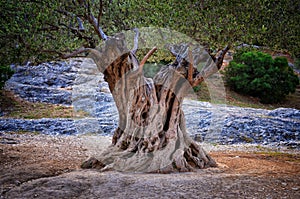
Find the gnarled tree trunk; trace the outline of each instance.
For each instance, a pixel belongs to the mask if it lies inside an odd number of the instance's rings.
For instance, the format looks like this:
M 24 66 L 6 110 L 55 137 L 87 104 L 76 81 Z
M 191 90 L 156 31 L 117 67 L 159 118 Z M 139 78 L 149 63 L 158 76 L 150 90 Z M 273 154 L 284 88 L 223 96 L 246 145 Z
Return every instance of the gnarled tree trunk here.
M 153 79 L 143 77 L 143 65 L 147 58 L 155 49 L 154 49 L 139 63 L 133 51 L 127 49 L 123 35 L 120 34 L 106 41 L 104 45 L 100 49 L 91 51 L 92 57 L 108 83 L 116 104 L 119 114 L 119 125 L 113 136 L 112 145 L 102 154 L 100 159 L 91 158 L 82 164 L 82 168 L 98 168 L 104 170 L 112 169 L 122 171 L 145 172 L 160 172 L 164 173 L 175 172 L 185 172 L 210 167 L 215 167 L 216 163 L 199 145 L 189 137 L 186 128 L 184 114 L 182 110 L 182 103 L 188 89 L 204 80 L 204 78 L 216 71 L 212 66 L 215 63 L 209 63 L 204 71 L 198 72 L 194 65 L 198 58 L 196 54 L 197 46 L 189 44 L 168 47 L 176 57 L 176 61 L 172 64 L 166 65 L 157 73 Z M 215 62 L 220 61 L 217 57 Z M 220 54 L 223 60 L 224 55 Z

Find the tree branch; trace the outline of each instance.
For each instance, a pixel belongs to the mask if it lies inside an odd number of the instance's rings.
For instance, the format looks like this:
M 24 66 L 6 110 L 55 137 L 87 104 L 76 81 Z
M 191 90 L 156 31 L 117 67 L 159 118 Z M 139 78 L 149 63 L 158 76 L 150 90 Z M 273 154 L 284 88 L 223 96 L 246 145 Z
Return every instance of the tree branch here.
M 102 29 L 99 25 L 97 20 L 92 13 L 89 13 L 88 17 L 88 21 L 91 23 L 94 28 L 94 29 L 98 35 L 101 39 L 106 40 L 108 39 L 108 36 L 104 33 Z
M 69 12 L 61 9 L 56 9 L 53 11 L 55 11 L 66 16 L 70 16 L 74 17 L 76 15 L 74 14 Z
M 139 65 L 139 72 L 142 72 L 144 64 L 145 64 L 147 60 L 157 49 L 157 47 L 153 47 L 145 56 L 142 60 L 140 64 Z
M 77 16 L 76 19 L 77 17 L 78 25 L 78 30 L 81 31 L 85 31 L 85 28 L 84 28 L 82 20 Z
M 85 15 L 87 20 L 88 20 L 88 21 L 93 27 L 95 31 L 99 37 L 100 39 L 107 40 L 108 38 L 109 37 L 105 34 L 100 26 L 99 22 L 95 17 L 92 12 L 90 7 L 89 0 L 88 2 L 84 0 L 78 0 L 79 4 L 85 7 L 86 11 Z M 98 16 L 99 18 L 99 15 Z
M 218 56 L 214 57 L 212 57 L 214 62 L 217 67 L 218 71 L 220 69 L 223 63 L 223 60 L 225 55 L 228 51 L 229 50 L 229 46 L 227 45 L 224 49 L 219 52 Z M 194 79 L 193 83 L 190 85 L 195 86 L 199 84 L 204 81 L 204 78 L 206 78 L 211 75 L 212 75 L 211 71 L 210 73 L 206 74 L 208 76 L 203 77 L 203 74 L 199 73 Z
M 135 33 L 134 42 L 134 46 L 132 50 L 131 49 L 132 53 L 136 54 L 136 52 L 138 48 L 138 44 L 139 32 L 138 28 L 135 28 L 133 29 Z
M 80 39 L 84 39 L 88 44 L 91 48 L 95 47 L 95 41 L 94 41 L 92 36 L 88 36 L 83 33 L 79 29 L 71 27 L 65 24 L 61 23 L 59 25 L 68 29 L 72 31 L 70 32 L 75 35 Z
M 63 53 L 59 51 L 54 50 L 50 50 L 44 49 L 39 51 L 42 52 L 47 53 L 58 54 L 59 57 L 63 56 Z
M 177 70 L 182 72 L 182 75 L 184 75 L 188 81 L 192 86 L 195 86 L 201 83 L 203 80 L 219 70 L 221 68 L 223 61 L 225 55 L 229 49 L 229 46 L 227 46 L 222 50 L 219 52 L 217 56 L 214 56 L 210 55 L 210 56 L 215 64 L 210 64 L 203 68 L 201 72 L 197 71 L 196 67 L 195 69 L 193 64 L 197 65 L 198 59 L 200 58 L 196 49 L 195 54 L 193 54 L 193 49 L 196 47 L 197 50 L 197 48 L 201 48 L 201 46 L 195 46 L 188 44 L 181 44 L 179 45 L 168 45 L 167 47 L 172 54 L 176 57 L 176 60 L 174 66 Z M 183 66 L 184 70 L 180 70 Z M 187 62 L 187 64 L 184 63 Z M 186 62 L 181 62 L 184 61 Z
M 193 75 L 194 69 L 193 60 L 194 62 L 192 53 L 189 49 L 189 54 L 188 52 L 189 57 L 189 61 L 188 74 L 188 80 L 191 84 L 193 81 Z
M 214 61 L 218 69 L 218 70 L 222 67 L 223 61 L 224 58 L 229 49 L 229 48 L 228 44 L 224 49 L 223 48 L 219 54 L 215 56 Z
M 201 76 L 199 72 L 198 75 L 194 78 L 193 79 L 193 74 L 195 69 L 194 68 L 194 64 L 193 66 L 194 61 L 192 53 L 193 52 L 189 50 L 188 54 L 189 58 L 188 75 L 188 80 L 192 87 L 196 86 L 202 82 L 204 81 L 204 77 Z
M 79 54 L 90 51 L 92 49 L 90 48 L 86 48 L 82 47 L 78 49 L 69 54 L 67 54 L 60 56 L 64 59 L 68 59 L 67 58 L 73 57 Z

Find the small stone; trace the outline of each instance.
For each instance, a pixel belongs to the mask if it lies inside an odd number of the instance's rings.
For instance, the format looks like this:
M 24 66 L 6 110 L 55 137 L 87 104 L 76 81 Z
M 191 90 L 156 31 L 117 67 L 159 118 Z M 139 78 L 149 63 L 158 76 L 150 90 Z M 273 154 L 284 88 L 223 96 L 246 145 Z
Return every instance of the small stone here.
M 199 142 L 203 142 L 203 137 L 199 134 L 195 134 L 194 139 L 195 141 Z
M 100 90 L 100 92 L 106 93 L 110 93 L 110 92 L 109 88 L 105 87 L 102 87 Z
M 15 185 L 17 185 L 17 186 L 21 185 L 21 182 L 19 180 L 15 180 Z

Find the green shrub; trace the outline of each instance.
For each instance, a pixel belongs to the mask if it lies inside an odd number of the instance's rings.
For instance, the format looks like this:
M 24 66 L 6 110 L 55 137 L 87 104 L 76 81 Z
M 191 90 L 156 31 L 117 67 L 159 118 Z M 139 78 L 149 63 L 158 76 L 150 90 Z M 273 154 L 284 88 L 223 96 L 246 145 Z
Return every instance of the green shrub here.
M 251 51 L 247 52 L 239 53 L 234 56 L 234 59 L 225 70 L 225 79 L 228 86 L 232 89 L 239 93 L 250 95 L 255 97 L 259 97 L 262 103 L 277 103 L 283 100 L 287 94 L 295 92 L 296 87 L 299 83 L 298 77 L 294 73 L 292 69 L 288 66 L 288 62 L 286 58 L 282 57 L 277 57 L 274 59 L 268 54 L 257 51 Z
M 2 89 L 6 81 L 12 76 L 13 72 L 10 68 L 9 66 L 1 66 L 0 64 L 0 89 Z
M 200 91 L 201 90 L 201 86 L 199 85 L 193 87 L 194 92 L 196 92 L 196 93 Z
M 296 69 L 300 70 L 300 58 L 296 58 L 295 61 L 295 65 L 294 65 Z

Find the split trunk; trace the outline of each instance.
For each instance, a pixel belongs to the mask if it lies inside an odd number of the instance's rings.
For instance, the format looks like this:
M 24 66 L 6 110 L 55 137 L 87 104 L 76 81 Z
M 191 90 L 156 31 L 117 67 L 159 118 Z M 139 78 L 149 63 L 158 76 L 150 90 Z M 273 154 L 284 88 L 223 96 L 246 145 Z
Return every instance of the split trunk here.
M 196 52 L 198 47 L 189 44 L 174 46 L 170 46 L 169 49 L 176 57 L 176 61 L 160 69 L 153 79 L 144 77 L 143 72 L 143 65 L 147 57 L 139 64 L 134 52 L 127 49 L 124 38 L 120 35 L 108 39 L 100 49 L 91 51 L 92 57 L 108 83 L 117 107 L 119 115 L 119 123 L 118 127 L 115 131 L 112 140 L 112 145 L 102 154 L 100 159 L 91 158 L 82 164 L 82 168 L 98 168 L 104 170 L 114 170 L 130 172 L 158 172 L 162 173 L 177 172 L 186 172 L 209 167 L 215 167 L 217 164 L 202 148 L 198 143 L 191 139 L 187 133 L 184 114 L 182 108 L 182 102 L 188 90 L 202 81 L 205 77 L 214 72 L 212 68 L 213 63 L 208 63 L 208 67 L 204 70 L 200 72 L 193 66 L 199 57 Z

